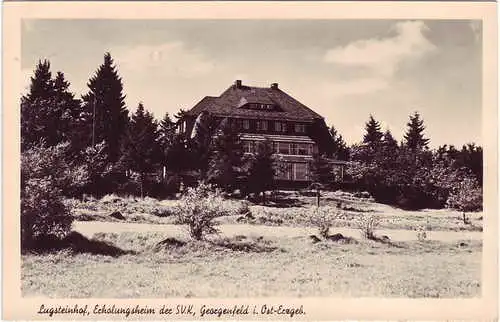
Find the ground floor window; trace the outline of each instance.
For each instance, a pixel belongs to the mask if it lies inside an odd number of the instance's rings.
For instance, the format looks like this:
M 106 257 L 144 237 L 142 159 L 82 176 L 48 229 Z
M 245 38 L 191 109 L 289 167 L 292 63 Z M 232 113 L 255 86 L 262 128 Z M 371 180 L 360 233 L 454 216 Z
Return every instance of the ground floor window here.
M 294 176 L 293 174 L 294 180 L 302 181 L 306 181 L 309 180 L 308 165 L 307 163 L 295 163 L 293 164 L 294 168 Z
M 277 167 L 276 176 L 275 174 L 276 179 L 283 180 L 302 181 L 306 181 L 310 180 L 309 168 L 309 164 L 305 162 L 280 162 Z

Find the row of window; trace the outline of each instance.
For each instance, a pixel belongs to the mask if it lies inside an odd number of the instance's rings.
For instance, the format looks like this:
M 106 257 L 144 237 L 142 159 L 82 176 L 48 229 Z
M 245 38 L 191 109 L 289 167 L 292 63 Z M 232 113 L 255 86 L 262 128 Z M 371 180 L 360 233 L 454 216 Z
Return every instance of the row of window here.
M 313 144 L 303 143 L 274 142 L 273 143 L 273 152 L 278 154 L 291 155 L 313 155 L 313 148 L 314 150 Z M 245 140 L 243 143 L 244 152 L 249 153 L 256 153 L 257 142 L 253 141 L 249 141 Z
M 264 120 L 257 120 L 255 123 L 255 127 L 257 131 L 266 131 L 271 130 L 270 121 Z M 275 121 L 274 124 L 274 131 L 276 132 L 287 133 L 287 122 Z M 295 133 L 306 133 L 306 125 L 299 123 L 294 123 L 294 129 Z M 240 120 L 240 125 L 243 130 L 250 130 L 251 126 L 250 120 L 246 119 Z
M 251 103 L 244 105 L 245 108 L 253 109 L 266 110 L 274 110 L 276 109 L 275 105 L 269 104 Z

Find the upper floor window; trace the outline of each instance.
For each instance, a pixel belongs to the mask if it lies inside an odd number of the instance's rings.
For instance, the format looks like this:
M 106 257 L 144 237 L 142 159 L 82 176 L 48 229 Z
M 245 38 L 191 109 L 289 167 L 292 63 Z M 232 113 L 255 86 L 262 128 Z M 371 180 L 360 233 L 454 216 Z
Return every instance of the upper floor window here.
M 286 132 L 286 123 L 282 122 L 277 122 L 279 121 L 275 122 L 275 131 L 278 132 Z
M 245 119 L 242 121 L 242 125 L 243 129 L 248 130 L 250 128 L 250 124 L 249 120 Z
M 268 122 L 265 120 L 258 120 L 256 123 L 257 130 L 260 131 L 267 131 L 268 127 Z
M 295 132 L 298 133 L 304 133 L 306 132 L 306 128 L 305 124 L 297 123 L 295 125 Z

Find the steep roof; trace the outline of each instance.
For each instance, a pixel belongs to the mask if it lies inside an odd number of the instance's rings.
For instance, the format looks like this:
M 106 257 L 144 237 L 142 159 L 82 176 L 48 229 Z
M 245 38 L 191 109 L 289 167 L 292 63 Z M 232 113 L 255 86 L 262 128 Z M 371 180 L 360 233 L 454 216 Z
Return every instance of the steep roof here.
M 237 81 L 236 84 L 231 86 L 227 89 L 218 97 L 207 96 L 195 105 L 192 109 L 187 112 L 187 115 L 195 116 L 204 111 L 217 116 L 224 116 L 241 117 L 257 119 L 271 119 L 301 121 L 312 121 L 323 117 L 315 112 L 275 86 L 268 88 L 245 86 Z M 250 103 L 273 104 L 279 108 L 276 110 L 263 110 L 246 108 L 240 103 L 246 101 Z

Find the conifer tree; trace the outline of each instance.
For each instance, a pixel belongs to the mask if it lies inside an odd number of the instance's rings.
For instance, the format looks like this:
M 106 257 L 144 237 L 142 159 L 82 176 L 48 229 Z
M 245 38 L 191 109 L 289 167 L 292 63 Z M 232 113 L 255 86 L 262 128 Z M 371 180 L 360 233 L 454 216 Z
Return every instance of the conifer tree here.
M 160 148 L 158 140 L 158 125 L 152 114 L 145 109 L 142 103 L 139 103 L 137 110 L 132 116 L 122 148 L 121 164 L 127 168 L 139 174 L 139 180 L 141 191 L 141 198 L 143 195 L 143 188 L 146 174 L 157 169 L 161 157 Z
M 336 158 L 340 160 L 348 160 L 349 156 L 349 149 L 341 134 L 340 135 L 336 129 L 335 129 L 334 125 L 332 125 L 329 130 L 331 137 L 332 135 L 333 143 L 333 152 Z
M 198 116 L 193 127 L 193 131 L 185 134 L 189 136 L 189 144 L 190 152 L 192 155 L 191 159 L 193 162 L 193 166 L 199 173 L 199 179 L 204 180 L 206 179 L 210 160 L 210 147 L 212 144 L 212 139 L 214 134 L 217 129 L 224 129 L 227 119 L 222 120 L 218 125 L 217 120 L 208 113 L 203 113 Z M 182 110 L 178 114 L 183 114 Z
M 398 147 L 398 144 L 394 137 L 393 137 L 391 132 L 388 128 L 384 133 L 383 136 L 382 141 L 383 139 L 383 145 L 385 150 L 394 151 L 396 151 Z
M 414 114 L 410 116 L 410 120 L 407 124 L 408 128 L 404 136 L 405 144 L 409 149 L 414 151 L 417 150 L 422 150 L 428 147 L 429 138 L 424 138 L 423 130 L 424 132 L 425 127 L 419 113 L 415 112 Z
M 380 128 L 380 123 L 375 120 L 371 114 L 368 121 L 365 125 L 365 130 L 366 132 L 363 139 L 363 143 L 367 144 L 371 147 L 376 147 L 380 143 L 383 136 L 383 135 Z
M 24 150 L 34 145 L 43 139 L 47 146 L 54 146 L 64 141 L 78 142 L 75 136 L 76 131 L 80 114 L 81 114 L 80 103 L 69 90 L 70 83 L 64 79 L 64 73 L 58 72 L 54 79 L 50 70 L 50 62 L 46 60 L 38 62 L 34 74 L 31 78 L 30 90 L 27 94 L 21 97 L 21 149 Z
M 211 154 L 207 176 L 208 181 L 216 184 L 227 192 L 231 192 L 237 187 L 238 183 L 242 182 L 244 178 L 244 153 L 237 129 L 230 123 L 226 123 L 224 127 L 218 131 L 211 147 Z
M 176 123 L 172 121 L 168 112 L 167 112 L 162 119 L 159 124 L 159 132 L 158 130 L 159 138 L 160 142 L 163 150 L 166 151 L 172 144 L 175 134 L 175 127 Z
M 128 120 L 128 111 L 124 103 L 123 85 L 110 54 L 106 53 L 104 56 L 104 63 L 100 65 L 95 74 L 90 79 L 87 85 L 89 88 L 89 92 L 83 96 L 84 103 L 87 144 L 92 145 L 102 141 L 106 143 L 107 150 L 106 152 L 109 158 L 109 162 L 114 163 L 120 158 L 120 149 L 121 141 L 126 131 Z

